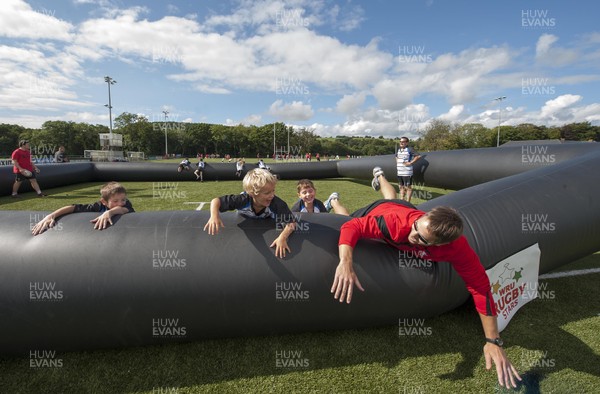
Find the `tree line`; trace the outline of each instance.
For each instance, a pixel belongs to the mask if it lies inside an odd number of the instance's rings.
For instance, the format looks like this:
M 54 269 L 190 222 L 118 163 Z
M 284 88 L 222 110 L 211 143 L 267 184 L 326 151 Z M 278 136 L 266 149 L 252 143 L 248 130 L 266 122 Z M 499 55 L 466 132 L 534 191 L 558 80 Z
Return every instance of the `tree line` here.
M 168 152 L 193 157 L 198 153 L 207 154 L 230 155 L 234 157 L 268 157 L 273 154 L 274 138 L 277 152 L 303 155 L 308 152 L 324 156 L 365 156 L 391 154 L 395 151 L 399 138 L 403 136 L 399 131 L 396 138 L 339 136 L 333 137 L 319 137 L 312 129 L 288 127 L 283 123 L 274 123 L 261 126 L 249 126 L 241 125 L 231 126 L 203 123 L 161 122 L 149 122 L 147 117 L 129 113 L 123 113 L 115 118 L 113 132 L 123 134 L 123 150 L 128 151 L 144 152 L 146 156 L 164 156 L 166 135 Z M 589 122 L 575 123 L 554 127 L 526 124 L 488 128 L 480 124 L 456 124 L 434 119 L 424 130 L 419 131 L 419 138 L 410 142 L 417 151 L 428 151 L 492 147 L 496 146 L 499 131 L 501 144 L 509 141 L 562 139 L 572 141 L 600 141 L 600 126 L 593 126 Z M 109 133 L 108 126 L 62 121 L 46 121 L 39 130 L 12 124 L 0 124 L 0 157 L 8 157 L 17 146 L 19 140 L 27 139 L 38 154 L 49 154 L 52 149 L 64 144 L 67 155 L 82 156 L 84 150 L 100 150 L 99 133 Z

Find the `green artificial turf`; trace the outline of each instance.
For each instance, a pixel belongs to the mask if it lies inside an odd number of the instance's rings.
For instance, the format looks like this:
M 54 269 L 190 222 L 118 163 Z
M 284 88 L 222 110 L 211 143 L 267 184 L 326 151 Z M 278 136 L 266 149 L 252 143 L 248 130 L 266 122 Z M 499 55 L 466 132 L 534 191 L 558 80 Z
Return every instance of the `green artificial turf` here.
M 599 393 L 600 388 L 600 299 L 598 295 L 599 274 L 546 280 L 548 295 L 524 305 L 503 333 L 508 355 L 525 379 L 517 391 L 498 388 L 495 371 L 485 371 L 482 352 L 483 342 L 480 322 L 471 301 L 449 313 L 423 320 L 424 331 L 417 335 L 401 335 L 398 326 L 265 337 L 224 339 L 123 349 L 55 354 L 60 366 L 33 368 L 29 358 L 0 358 L 0 393 L 499 393 Z M 195 209 L 197 205 L 184 202 L 208 202 L 212 197 L 241 191 L 241 181 L 210 182 L 124 182 L 129 197 L 138 211 Z M 71 203 L 83 203 L 98 200 L 101 183 L 88 183 L 47 190 L 48 198 L 38 198 L 32 193 L 23 194 L 21 199 L 0 196 L 0 209 L 50 211 Z M 368 182 L 343 179 L 315 180 L 320 200 L 325 200 L 332 191 L 339 192 L 343 203 L 351 212 L 378 197 Z M 291 205 L 296 198 L 295 181 L 279 181 L 276 193 Z M 600 252 L 561 268 L 600 268 Z M 423 197 L 443 195 L 449 191 L 421 187 Z M 297 365 L 286 364 L 291 358 Z M 416 205 L 423 200 L 413 199 Z M 171 191 L 160 194 L 156 190 Z

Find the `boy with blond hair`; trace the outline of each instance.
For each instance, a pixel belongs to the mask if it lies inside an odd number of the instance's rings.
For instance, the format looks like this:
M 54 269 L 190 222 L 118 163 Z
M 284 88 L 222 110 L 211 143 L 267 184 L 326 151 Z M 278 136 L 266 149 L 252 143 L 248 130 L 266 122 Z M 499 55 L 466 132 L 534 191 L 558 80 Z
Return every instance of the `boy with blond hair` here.
M 285 225 L 279 236 L 273 241 L 270 247 L 275 247 L 275 255 L 279 258 L 285 257 L 287 252 L 291 251 L 286 241 L 295 229 L 295 223 L 293 215 L 286 203 L 274 194 L 277 178 L 267 170 L 257 168 L 249 171 L 243 179 L 243 193 L 222 196 L 212 199 L 210 207 L 210 217 L 203 230 L 214 236 L 224 225 L 220 217 L 220 212 L 235 210 L 243 216 L 258 219 L 266 219 L 271 218 Z
M 101 199 L 95 203 L 89 204 L 74 204 L 60 208 L 56 210 L 48 215 L 33 227 L 32 232 L 34 236 L 42 233 L 48 229 L 54 227 L 58 218 L 67 214 L 85 212 L 101 212 L 101 215 L 91 220 L 94 225 L 94 229 L 102 230 L 113 224 L 112 220 L 112 216 L 125 214 L 131 212 L 135 212 L 133 207 L 126 195 L 126 189 L 120 184 L 116 182 L 109 182 L 100 189 Z

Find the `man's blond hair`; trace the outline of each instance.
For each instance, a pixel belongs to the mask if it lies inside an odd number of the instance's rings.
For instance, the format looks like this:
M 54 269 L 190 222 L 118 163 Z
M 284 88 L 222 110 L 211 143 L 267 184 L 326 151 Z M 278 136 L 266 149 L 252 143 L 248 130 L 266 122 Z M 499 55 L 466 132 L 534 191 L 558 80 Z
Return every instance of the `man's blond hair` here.
M 251 170 L 244 176 L 243 183 L 243 190 L 251 195 L 258 195 L 261 189 L 267 184 L 276 184 L 277 180 L 276 176 L 272 174 L 272 173 L 265 169 L 256 168 Z

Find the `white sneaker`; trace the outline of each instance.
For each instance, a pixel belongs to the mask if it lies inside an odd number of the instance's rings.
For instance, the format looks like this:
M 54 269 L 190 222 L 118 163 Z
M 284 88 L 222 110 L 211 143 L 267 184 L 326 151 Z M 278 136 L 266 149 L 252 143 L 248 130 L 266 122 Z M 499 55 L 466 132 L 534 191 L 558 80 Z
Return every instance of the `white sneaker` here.
M 333 192 L 329 197 L 324 203 L 325 208 L 329 211 L 332 209 L 331 201 L 335 199 L 339 199 L 339 195 L 337 192 Z
M 372 181 L 372 187 L 375 191 L 379 191 L 380 189 L 380 183 L 378 179 L 379 176 L 384 176 L 384 173 L 381 167 L 375 167 L 373 170 L 373 175 L 374 177 Z

